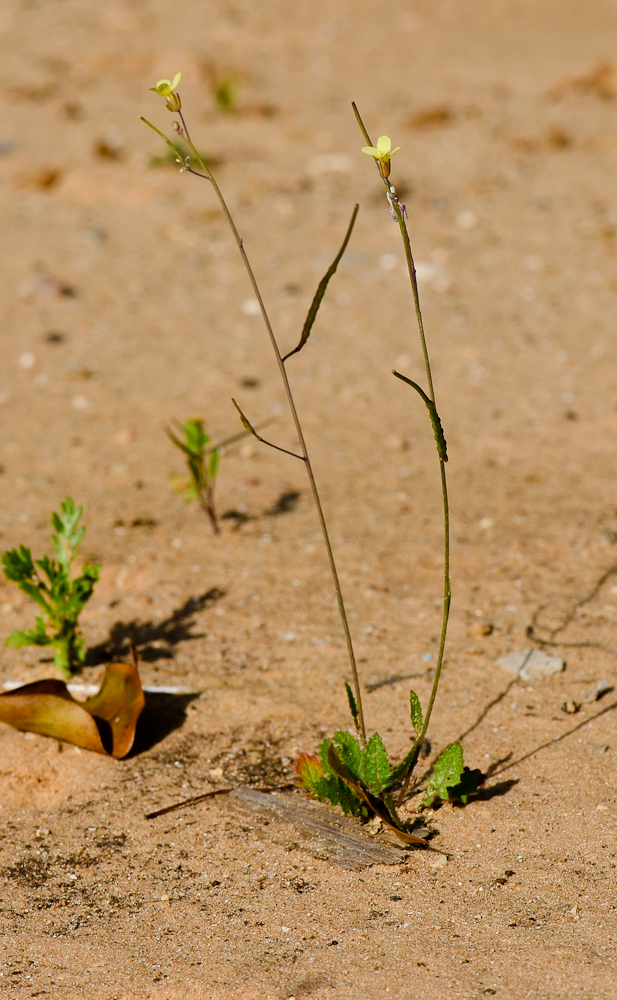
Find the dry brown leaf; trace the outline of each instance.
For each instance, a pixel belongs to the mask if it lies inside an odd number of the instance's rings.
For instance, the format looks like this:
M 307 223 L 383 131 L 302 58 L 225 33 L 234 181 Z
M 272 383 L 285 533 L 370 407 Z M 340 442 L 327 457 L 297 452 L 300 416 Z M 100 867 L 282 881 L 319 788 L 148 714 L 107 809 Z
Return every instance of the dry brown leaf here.
M 126 757 L 133 745 L 137 722 L 145 703 L 137 666 L 127 663 L 113 663 L 108 665 L 99 692 L 84 702 L 73 699 L 64 681 L 49 679 L 30 683 L 0 695 L 0 720 L 21 731 L 28 731 L 60 740 L 103 754 L 119 758 Z

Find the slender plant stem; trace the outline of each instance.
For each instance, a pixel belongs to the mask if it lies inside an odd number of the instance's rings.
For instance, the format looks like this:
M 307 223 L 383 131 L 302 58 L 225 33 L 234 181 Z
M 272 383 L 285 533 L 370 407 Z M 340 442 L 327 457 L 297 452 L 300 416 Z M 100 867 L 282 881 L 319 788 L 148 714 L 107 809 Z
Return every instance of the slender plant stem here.
M 199 492 L 199 503 L 202 509 L 207 516 L 211 524 L 214 534 L 220 534 L 220 529 L 214 501 L 214 493 L 212 485 L 204 486 L 204 490 Z
M 442 623 L 438 655 L 430 698 L 424 714 L 423 726 L 413 747 L 414 753 L 398 800 L 399 804 L 404 797 L 428 729 L 436 697 L 442 670 L 449 617 L 451 600 L 450 567 L 450 527 L 449 504 L 445 458 L 438 450 L 443 508 L 444 538 L 443 609 Z M 416 317 L 420 338 L 428 387 L 428 394 L 436 409 L 436 402 L 429 354 L 427 345 L 419 296 L 416 271 L 410 239 L 404 215 L 395 192 L 383 170 L 381 164 L 376 162 L 387 192 L 389 203 L 400 229 L 412 292 Z M 369 146 L 373 145 L 355 103 L 351 103 L 360 128 Z
M 366 733 L 361 692 L 356 660 L 350 628 L 339 577 L 325 517 L 306 442 L 283 359 L 259 288 L 242 240 L 223 195 L 214 177 L 193 143 L 182 112 L 178 111 L 183 130 L 180 134 L 186 141 L 193 154 L 203 170 L 206 177 L 211 183 L 235 240 L 253 288 L 274 353 L 284 387 L 285 394 L 300 446 L 301 456 L 305 464 L 311 492 L 322 533 L 335 590 L 339 612 L 345 637 L 358 711 L 358 727 L 362 742 L 366 744 Z

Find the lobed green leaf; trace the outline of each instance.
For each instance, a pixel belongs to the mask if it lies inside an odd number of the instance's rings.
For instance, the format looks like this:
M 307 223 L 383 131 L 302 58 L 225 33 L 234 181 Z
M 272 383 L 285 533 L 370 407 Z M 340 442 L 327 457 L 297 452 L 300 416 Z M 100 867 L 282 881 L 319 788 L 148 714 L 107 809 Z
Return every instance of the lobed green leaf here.
M 361 782 L 374 796 L 380 796 L 383 791 L 388 788 L 391 782 L 392 770 L 383 741 L 378 733 L 374 733 L 370 738 L 362 756 L 360 774 Z
M 458 741 L 450 744 L 444 749 L 435 763 L 433 776 L 428 784 L 423 804 L 428 807 L 438 798 L 446 802 L 452 797 L 451 793 L 453 789 L 460 785 L 465 768 L 462 747 Z M 472 791 L 468 793 L 464 787 L 461 793 L 470 795 Z
M 14 630 L 8 637 L 5 644 L 9 647 L 21 647 L 29 645 L 46 646 L 52 644 L 53 638 L 47 635 L 44 619 L 41 617 L 36 617 L 36 625 L 34 629 Z
M 331 743 L 341 761 L 349 770 L 356 780 L 361 780 L 362 760 L 362 750 L 358 741 L 352 734 L 347 731 L 338 731 L 333 735 Z
M 310 755 L 305 753 L 300 755 L 295 764 L 296 784 L 306 790 L 311 794 L 316 794 L 317 783 L 325 776 L 325 771 L 320 761 L 315 755 Z
M 17 549 L 13 549 L 5 552 L 2 556 L 1 560 L 4 574 L 7 579 L 19 583 L 23 581 L 30 581 L 36 577 L 35 568 L 30 549 L 22 545 Z

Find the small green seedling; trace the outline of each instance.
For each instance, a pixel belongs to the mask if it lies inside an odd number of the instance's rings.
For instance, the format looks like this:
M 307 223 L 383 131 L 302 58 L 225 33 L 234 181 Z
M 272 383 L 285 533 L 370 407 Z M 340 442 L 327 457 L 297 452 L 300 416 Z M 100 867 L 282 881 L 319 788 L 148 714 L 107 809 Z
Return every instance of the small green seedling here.
M 215 534 L 220 534 L 220 529 L 215 503 L 215 484 L 221 454 L 224 449 L 236 443 L 249 435 L 253 435 L 262 440 L 251 425 L 245 424 L 245 430 L 213 445 L 210 437 L 205 430 L 203 418 L 187 420 L 183 426 L 177 421 L 177 431 L 185 436 L 183 441 L 171 428 L 165 428 L 169 438 L 186 457 L 188 477 L 173 477 L 173 481 L 177 482 L 187 501 L 197 501 L 209 519 Z M 257 425 L 261 428 L 272 422 L 272 417 Z
M 52 647 L 54 654 L 54 664 L 65 676 L 70 677 L 79 670 L 85 658 L 86 645 L 78 630 L 78 617 L 91 595 L 100 574 L 100 564 L 85 564 L 80 575 L 71 580 L 71 568 L 86 529 L 77 527 L 83 512 L 83 506 L 75 507 L 74 501 L 69 496 L 60 504 L 60 513 L 52 513 L 51 522 L 56 533 L 50 536 L 58 557 L 54 560 L 46 556 L 34 562 L 30 549 L 22 545 L 3 554 L 1 560 L 3 570 L 7 579 L 11 580 L 41 608 L 43 615 L 36 618 L 34 629 L 15 630 L 6 640 L 6 646 L 19 647 L 31 645 Z M 47 579 L 42 578 L 40 569 Z
M 338 731 L 330 738 L 324 740 L 319 748 L 319 757 L 306 754 L 301 755 L 296 764 L 297 784 L 315 798 L 340 807 L 344 813 L 368 819 L 376 815 L 400 836 L 403 829 L 403 823 L 397 812 L 410 770 L 419 756 L 418 738 L 423 730 L 423 717 L 419 699 L 413 690 L 410 694 L 410 709 L 413 737 L 411 749 L 398 765 L 393 765 L 390 761 L 381 736 L 375 732 L 364 746 L 349 731 Z M 455 742 L 446 747 L 436 761 L 422 806 L 428 808 L 438 800 L 466 803 L 486 778 L 479 769 L 472 771 L 464 765 L 461 743 Z M 352 716 L 357 725 L 357 710 L 351 688 L 346 685 Z
M 171 441 L 185 454 L 189 478 L 185 486 L 185 499 L 190 502 L 197 501 L 208 518 L 215 534 L 220 533 L 214 498 L 216 476 L 218 471 L 221 446 L 209 447 L 211 439 L 205 430 L 203 418 L 188 419 L 183 425 L 178 425 L 178 430 L 185 436 L 183 441 L 169 428 L 165 429 Z

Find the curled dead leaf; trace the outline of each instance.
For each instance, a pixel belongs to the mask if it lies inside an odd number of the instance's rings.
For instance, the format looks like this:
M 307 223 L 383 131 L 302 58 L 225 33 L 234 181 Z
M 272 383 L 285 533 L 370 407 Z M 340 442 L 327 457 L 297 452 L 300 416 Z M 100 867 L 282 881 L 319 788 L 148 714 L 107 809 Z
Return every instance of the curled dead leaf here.
M 64 682 L 52 678 L 27 684 L 0 695 L 0 720 L 21 731 L 32 732 L 77 745 L 83 748 L 119 759 L 125 757 L 133 746 L 137 722 L 145 703 L 145 699 L 136 665 L 127 663 L 112 663 L 107 666 L 104 678 L 98 693 L 84 701 L 78 701 L 73 698 Z

